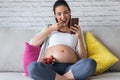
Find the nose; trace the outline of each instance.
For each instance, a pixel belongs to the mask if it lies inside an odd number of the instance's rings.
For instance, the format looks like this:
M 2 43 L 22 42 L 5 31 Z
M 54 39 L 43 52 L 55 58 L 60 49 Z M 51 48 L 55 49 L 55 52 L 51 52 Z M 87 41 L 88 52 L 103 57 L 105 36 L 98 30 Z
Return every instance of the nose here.
M 61 19 L 64 20 L 65 20 L 65 16 L 64 12 L 61 16 Z

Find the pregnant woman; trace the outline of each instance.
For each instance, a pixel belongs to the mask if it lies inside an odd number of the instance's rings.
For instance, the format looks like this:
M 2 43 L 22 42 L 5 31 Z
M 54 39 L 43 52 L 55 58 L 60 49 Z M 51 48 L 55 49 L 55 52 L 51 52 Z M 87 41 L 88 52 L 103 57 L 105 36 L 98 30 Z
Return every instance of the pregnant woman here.
M 56 21 L 57 22 L 49 26 L 38 34 L 36 35 L 32 38 L 31 45 L 35 46 L 39 47 L 38 46 L 42 45 L 42 48 L 40 52 L 40 56 L 38 62 L 33 62 L 29 64 L 28 68 L 29 76 L 35 80 L 86 80 L 92 75 L 93 75 L 96 69 L 96 62 L 92 59 L 87 58 L 87 54 L 82 36 L 82 33 L 79 25 L 74 24 L 74 27 L 70 25 L 71 14 L 71 10 L 68 4 L 65 0 L 57 0 L 54 5 L 53 8 L 54 14 Z M 71 34 L 71 32 L 73 33 L 75 34 Z

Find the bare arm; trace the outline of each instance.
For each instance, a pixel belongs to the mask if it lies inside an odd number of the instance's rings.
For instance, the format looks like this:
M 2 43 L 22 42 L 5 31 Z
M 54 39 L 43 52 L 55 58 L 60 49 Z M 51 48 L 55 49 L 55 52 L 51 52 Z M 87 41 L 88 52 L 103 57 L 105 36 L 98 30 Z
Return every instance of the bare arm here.
M 58 30 L 61 26 L 58 25 L 58 23 L 54 23 L 56 24 L 53 24 L 47 28 L 45 28 L 47 29 L 41 32 L 37 35 L 35 35 L 32 39 L 31 45 L 36 46 L 40 46 L 48 36 L 52 31 L 54 31 Z
M 82 58 L 87 58 L 87 52 L 84 45 L 81 33 L 78 37 L 78 47 L 79 57 Z
M 87 52 L 85 48 L 85 46 L 83 40 L 81 31 L 80 26 L 76 25 L 75 26 L 77 27 L 71 27 L 71 31 L 73 31 L 78 39 L 78 53 L 80 58 L 87 58 Z
M 31 45 L 36 46 L 40 46 L 48 36 L 52 31 L 50 27 L 47 27 L 49 28 L 45 28 L 47 29 L 43 31 L 33 37 L 32 40 Z

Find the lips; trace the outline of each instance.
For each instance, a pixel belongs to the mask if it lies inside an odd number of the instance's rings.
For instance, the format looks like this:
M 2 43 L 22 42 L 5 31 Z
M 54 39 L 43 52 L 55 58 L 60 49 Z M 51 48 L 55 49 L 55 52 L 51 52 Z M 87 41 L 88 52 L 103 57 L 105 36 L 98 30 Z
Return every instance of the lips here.
M 66 21 L 61 22 L 64 23 L 66 23 Z
M 60 20 L 60 23 L 64 25 L 67 25 L 68 23 L 67 24 L 68 20 L 66 19 L 62 20 Z
M 66 20 L 62 21 L 62 23 L 64 24 L 68 21 Z

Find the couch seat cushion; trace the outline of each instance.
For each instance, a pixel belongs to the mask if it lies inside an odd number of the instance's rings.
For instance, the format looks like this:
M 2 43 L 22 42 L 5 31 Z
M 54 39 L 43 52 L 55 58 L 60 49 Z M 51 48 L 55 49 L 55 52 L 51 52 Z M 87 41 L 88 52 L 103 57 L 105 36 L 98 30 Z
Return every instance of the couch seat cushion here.
M 120 80 L 120 72 L 109 72 L 96 76 L 92 76 L 90 80 Z
M 24 75 L 24 73 L 18 72 L 0 72 L 0 80 L 33 80 L 31 79 L 27 76 Z

